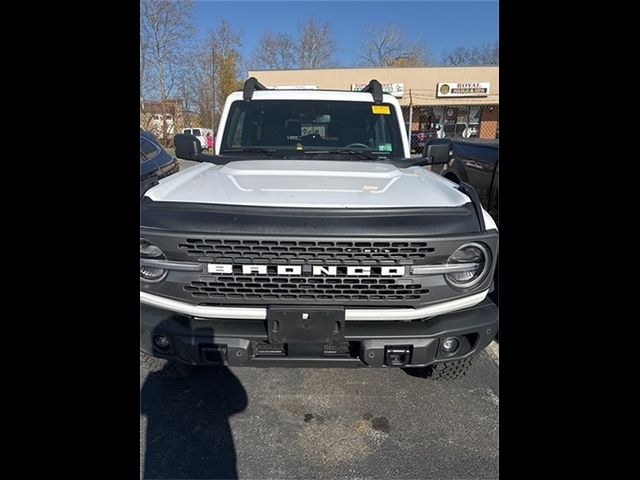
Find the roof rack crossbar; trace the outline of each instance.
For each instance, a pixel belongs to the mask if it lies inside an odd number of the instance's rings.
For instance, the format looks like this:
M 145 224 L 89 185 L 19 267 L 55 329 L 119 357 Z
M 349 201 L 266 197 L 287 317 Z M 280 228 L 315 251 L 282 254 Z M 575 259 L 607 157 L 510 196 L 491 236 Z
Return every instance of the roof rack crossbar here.
M 360 91 L 365 92 L 369 92 L 371 93 L 376 104 L 382 103 L 383 96 L 383 92 L 381 83 L 375 79 L 372 79 L 365 88 Z
M 251 101 L 254 91 L 259 90 L 267 90 L 269 89 L 262 84 L 254 77 L 250 77 L 245 81 L 243 89 L 243 99 L 246 101 Z

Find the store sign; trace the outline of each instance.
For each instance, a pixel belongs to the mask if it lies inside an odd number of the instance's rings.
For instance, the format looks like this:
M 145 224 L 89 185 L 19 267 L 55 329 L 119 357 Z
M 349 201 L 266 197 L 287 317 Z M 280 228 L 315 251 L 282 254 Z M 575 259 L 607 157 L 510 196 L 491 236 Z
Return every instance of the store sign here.
M 265 86 L 269 89 L 274 89 L 279 90 L 277 89 L 286 90 L 312 90 L 317 89 L 317 85 L 267 85 Z
M 382 88 L 384 93 L 390 94 L 396 97 L 402 97 L 404 92 L 404 83 L 383 83 Z M 368 84 L 351 84 L 351 91 L 360 91 L 364 89 Z
M 489 95 L 490 89 L 490 82 L 450 82 L 446 83 L 437 83 L 437 97 L 485 97 Z

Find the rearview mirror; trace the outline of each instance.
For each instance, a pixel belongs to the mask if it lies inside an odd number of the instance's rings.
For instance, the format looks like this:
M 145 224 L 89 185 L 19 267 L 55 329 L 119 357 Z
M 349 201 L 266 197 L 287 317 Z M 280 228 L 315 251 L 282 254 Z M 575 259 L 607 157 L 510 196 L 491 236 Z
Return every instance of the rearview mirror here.
M 186 160 L 197 161 L 197 157 L 202 151 L 202 147 L 199 140 L 195 136 L 186 134 L 176 134 L 174 138 L 175 155 L 178 158 Z
M 425 144 L 422 157 L 425 159 L 424 165 L 431 165 L 444 164 L 448 163 L 453 155 L 453 149 L 451 141 L 447 139 L 430 139 Z

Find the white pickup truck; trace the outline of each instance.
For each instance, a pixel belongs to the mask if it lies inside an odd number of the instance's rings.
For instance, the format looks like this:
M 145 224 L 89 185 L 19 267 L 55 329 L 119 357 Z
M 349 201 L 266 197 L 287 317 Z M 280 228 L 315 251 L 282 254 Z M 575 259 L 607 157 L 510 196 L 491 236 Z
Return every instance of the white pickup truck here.
M 403 367 L 420 371 L 433 378 L 456 378 L 467 372 L 472 356 L 491 342 L 498 328 L 498 307 L 486 296 L 492 289 L 499 237 L 495 222 L 482 207 L 476 191 L 463 181 L 459 186 L 423 167 L 450 161 L 449 144 L 427 145 L 421 158 L 411 158 L 400 105 L 375 79 L 361 92 L 268 89 L 251 77 L 241 91 L 230 94 L 225 104 L 213 155 L 202 153 L 200 144 L 192 135 L 175 135 L 176 157 L 201 162 L 163 180 L 146 192 L 141 202 L 140 265 L 141 350 L 146 355 L 191 365 L 331 367 Z
M 208 149 L 207 137 L 206 137 L 209 132 L 213 137 L 213 130 L 208 128 L 194 127 L 188 127 L 183 129 L 182 133 L 184 134 L 191 135 L 195 136 L 199 141 L 202 149 L 204 150 Z

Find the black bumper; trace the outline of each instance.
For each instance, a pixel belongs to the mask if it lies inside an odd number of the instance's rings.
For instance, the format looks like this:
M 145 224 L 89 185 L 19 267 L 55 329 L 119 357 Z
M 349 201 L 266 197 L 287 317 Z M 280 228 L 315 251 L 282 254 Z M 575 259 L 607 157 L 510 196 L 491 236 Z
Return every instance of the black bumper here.
M 192 365 L 213 365 L 283 367 L 351 367 L 420 366 L 463 358 L 472 355 L 487 346 L 493 339 L 498 329 L 499 313 L 498 307 L 488 298 L 476 306 L 422 321 L 349 321 L 345 323 L 343 340 L 336 344 L 270 344 L 266 320 L 219 320 L 199 319 L 141 304 L 140 329 L 140 348 L 147 354 L 162 358 L 174 359 Z M 460 342 L 460 349 L 452 355 L 446 356 L 439 346 L 445 337 L 457 337 Z M 170 343 L 163 352 L 155 347 L 152 339 L 156 336 L 169 337 Z

